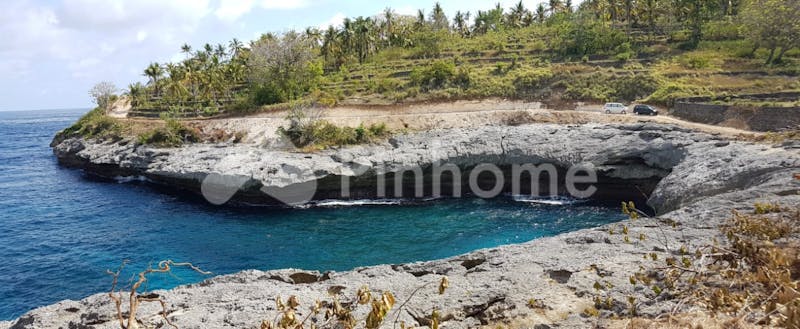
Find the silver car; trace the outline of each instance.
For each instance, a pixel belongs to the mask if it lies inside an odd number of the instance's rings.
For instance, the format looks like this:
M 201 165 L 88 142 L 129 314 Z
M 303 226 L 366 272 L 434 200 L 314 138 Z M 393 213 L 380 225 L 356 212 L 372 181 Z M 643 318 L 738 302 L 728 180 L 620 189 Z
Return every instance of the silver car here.
M 603 111 L 607 114 L 626 114 L 628 111 L 628 107 L 620 103 L 606 103 L 603 107 Z

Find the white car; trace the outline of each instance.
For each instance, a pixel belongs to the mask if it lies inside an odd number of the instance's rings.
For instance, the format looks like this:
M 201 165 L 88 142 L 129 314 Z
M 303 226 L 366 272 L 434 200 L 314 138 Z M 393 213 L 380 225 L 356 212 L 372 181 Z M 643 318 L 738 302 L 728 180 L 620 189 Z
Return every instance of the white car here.
M 603 107 L 603 111 L 607 114 L 612 114 L 610 113 L 619 114 L 626 114 L 628 111 L 628 107 L 620 103 L 606 103 Z

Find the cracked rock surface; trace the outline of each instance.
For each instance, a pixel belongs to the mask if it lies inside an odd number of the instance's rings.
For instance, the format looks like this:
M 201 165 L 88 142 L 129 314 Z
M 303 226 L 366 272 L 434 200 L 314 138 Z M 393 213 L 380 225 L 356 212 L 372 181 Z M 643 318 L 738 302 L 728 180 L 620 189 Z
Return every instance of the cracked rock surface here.
M 423 132 L 396 137 L 386 143 L 325 151 L 309 155 L 251 145 L 219 146 L 198 144 L 177 149 L 155 149 L 122 142 L 95 142 L 68 138 L 53 147 L 62 162 L 90 170 L 141 175 L 154 179 L 198 180 L 215 171 L 246 176 L 252 185 L 282 185 L 351 173 L 356 164 L 373 168 L 381 163 L 393 168 L 444 160 L 467 166 L 480 162 L 509 163 L 557 161 L 564 163 L 589 162 L 609 177 L 634 178 L 658 176 L 658 182 L 647 201 L 658 213 L 657 217 L 625 222 L 633 237 L 647 236 L 643 241 L 624 242 L 621 234 L 609 234 L 619 223 L 562 234 L 525 243 L 485 249 L 450 258 L 426 262 L 357 268 L 351 271 L 319 273 L 295 269 L 268 271 L 248 270 L 157 293 L 167 301 L 168 317 L 181 328 L 258 328 L 262 319 L 276 319 L 274 297 L 297 295 L 301 304 L 298 314 L 302 319 L 315 299 L 330 300 L 329 292 L 340 292 L 344 300 L 351 299 L 357 289 L 366 284 L 374 291 L 391 290 L 399 302 L 389 314 L 387 329 L 395 317 L 412 326 L 427 326 L 433 308 L 440 310 L 443 328 L 472 328 L 503 323 L 515 327 L 592 327 L 606 320 L 580 315 L 597 293 L 593 286 L 597 282 L 625 288 L 624 293 L 612 292 L 613 308 L 626 309 L 628 295 L 642 302 L 638 312 L 644 316 L 660 314 L 675 307 L 674 302 L 656 297 L 648 288 L 629 284 L 629 277 L 641 267 L 654 264 L 643 256 L 653 251 L 675 251 L 681 244 L 690 250 L 710 244 L 713 239 L 724 239 L 718 228 L 734 210 L 750 211 L 754 202 L 776 202 L 789 206 L 800 206 L 800 184 L 791 176 L 800 171 L 800 152 L 790 146 L 776 146 L 730 141 L 672 126 L 652 124 L 570 126 L 537 124 L 509 127 L 486 127 Z M 0 322 L 0 328 L 119 328 L 108 295 L 100 293 L 78 301 L 65 301 L 36 309 L 11 322 Z M 161 322 L 156 304 L 141 307 L 138 318 L 153 325 Z M 448 276 L 450 288 L 441 296 L 435 289 L 442 276 Z M 416 289 L 425 284 L 399 313 L 394 312 Z M 362 320 L 369 308 L 361 306 L 356 313 Z M 289 168 L 311 168 L 300 174 Z

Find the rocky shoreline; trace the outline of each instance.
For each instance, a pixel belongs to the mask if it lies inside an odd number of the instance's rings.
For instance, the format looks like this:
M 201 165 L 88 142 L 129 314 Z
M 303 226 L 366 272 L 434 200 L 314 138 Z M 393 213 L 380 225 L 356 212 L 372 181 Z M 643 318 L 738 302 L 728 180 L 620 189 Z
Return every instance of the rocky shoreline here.
M 360 286 L 367 283 L 372 289 L 392 291 L 402 302 L 417 288 L 448 275 L 451 289 L 439 296 L 434 286 L 419 291 L 398 316 L 409 325 L 426 326 L 433 308 L 439 309 L 444 328 L 470 328 L 503 324 L 519 327 L 585 327 L 612 320 L 581 315 L 582 311 L 593 304 L 594 284 L 600 280 L 623 288 L 632 273 L 650 262 L 641 257 L 652 251 L 670 249 L 669 243 L 687 246 L 690 250 L 722 238 L 717 227 L 729 217 L 732 210 L 751 210 L 754 202 L 776 202 L 792 206 L 800 205 L 800 185 L 791 176 L 800 170 L 800 153 L 794 144 L 769 146 L 729 140 L 675 126 L 650 123 L 620 125 L 570 125 L 540 124 L 462 128 L 411 133 L 376 144 L 323 151 L 311 154 L 297 152 L 281 144 L 191 145 L 175 149 L 150 148 L 127 140 L 98 142 L 75 138 L 54 141 L 54 151 L 61 163 L 104 177 L 143 176 L 151 181 L 201 193 L 204 180 L 210 175 L 221 175 L 239 183 L 240 190 L 231 198 L 237 202 L 268 204 L 276 201 L 264 188 L 279 188 L 312 182 L 316 184 L 315 200 L 336 197 L 341 190 L 342 177 L 353 176 L 351 198 L 374 197 L 376 178 L 414 167 L 422 168 L 427 177 L 429 165 L 444 161 L 467 171 L 481 163 L 494 163 L 507 175 L 507 166 L 520 163 L 553 163 L 561 170 L 577 163 L 590 164 L 598 171 L 598 197 L 612 199 L 645 199 L 659 217 L 626 223 L 632 231 L 652 238 L 627 244 L 620 235 L 608 234 L 608 226 L 582 230 L 521 244 L 481 250 L 448 259 L 400 265 L 383 265 L 325 274 L 300 270 L 248 271 L 212 278 L 202 283 L 156 292 L 166 300 L 170 319 L 181 328 L 257 328 L 262 320 L 276 318 L 275 296 L 299 296 L 302 314 L 315 299 L 327 299 L 330 288 L 341 289 L 344 296 L 353 296 Z M 116 328 L 113 307 L 106 294 L 96 294 L 80 301 L 66 301 L 34 310 L 12 322 L 0 322 L 0 328 Z M 677 306 L 639 285 L 625 294 L 613 293 L 614 308 L 625 308 L 628 295 L 643 301 L 638 312 L 644 316 L 660 314 Z M 158 309 L 152 305 L 140 309 L 140 319 L 159 323 Z

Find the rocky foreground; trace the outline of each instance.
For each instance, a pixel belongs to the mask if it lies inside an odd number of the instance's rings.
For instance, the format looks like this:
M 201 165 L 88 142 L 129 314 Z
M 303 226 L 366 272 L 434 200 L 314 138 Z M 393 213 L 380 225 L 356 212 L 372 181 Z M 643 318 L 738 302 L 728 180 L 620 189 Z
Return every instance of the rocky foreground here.
M 749 211 L 755 202 L 776 202 L 789 206 L 800 206 L 800 185 L 792 176 L 800 171 L 800 154 L 795 144 L 765 145 L 734 141 L 673 126 L 643 123 L 627 125 L 558 125 L 540 124 L 450 129 L 397 136 L 384 143 L 311 153 L 293 152 L 284 145 L 193 145 L 175 149 L 157 149 L 126 141 L 97 142 L 74 138 L 54 142 L 54 150 L 61 162 L 105 177 L 140 175 L 152 181 L 202 193 L 204 179 L 213 173 L 233 178 L 241 188 L 232 201 L 264 203 L 276 202 L 265 187 L 279 188 L 317 181 L 317 199 L 329 198 L 340 189 L 341 176 L 355 176 L 353 197 L 371 197 L 375 187 L 369 181 L 383 168 L 389 173 L 415 166 L 426 167 L 435 162 L 452 163 L 465 169 L 487 162 L 503 167 L 515 163 L 554 163 L 561 169 L 577 163 L 588 163 L 598 170 L 599 197 L 626 199 L 642 193 L 659 216 L 626 223 L 634 237 L 643 234 L 648 238 L 626 243 L 621 234 L 609 234 L 609 229 L 620 224 L 577 231 L 517 245 L 502 246 L 437 261 L 358 268 L 347 272 L 318 273 L 299 270 L 258 271 L 250 270 L 156 293 L 167 302 L 168 317 L 180 328 L 258 328 L 263 319 L 276 319 L 275 297 L 296 295 L 300 300 L 299 317 L 304 317 L 315 299 L 330 300 L 329 292 L 338 291 L 348 301 L 363 284 L 376 291 L 390 290 L 401 303 L 424 285 L 398 313 L 399 303 L 389 312 L 388 329 L 396 317 L 410 326 L 428 326 L 432 309 L 439 309 L 443 328 L 470 328 L 502 324 L 514 327 L 586 327 L 609 324 L 606 310 L 595 316 L 583 314 L 599 291 L 593 287 L 597 281 L 619 287 L 606 294 L 613 299 L 613 309 L 625 312 L 628 295 L 639 301 L 639 315 L 652 316 L 687 307 L 659 297 L 643 285 L 631 286 L 628 278 L 641 267 L 655 264 L 642 256 L 654 251 L 670 252 L 682 245 L 690 250 L 710 244 L 713 239 L 724 239 L 718 228 L 734 210 Z M 96 294 L 80 301 L 65 301 L 31 311 L 13 322 L 0 323 L 0 328 L 117 328 L 114 308 L 106 294 Z M 162 322 L 157 305 L 146 305 L 137 313 L 144 323 L 156 325 Z M 451 287 L 440 296 L 435 288 L 442 276 L 448 276 Z M 363 306 L 356 313 L 361 320 L 369 308 Z

